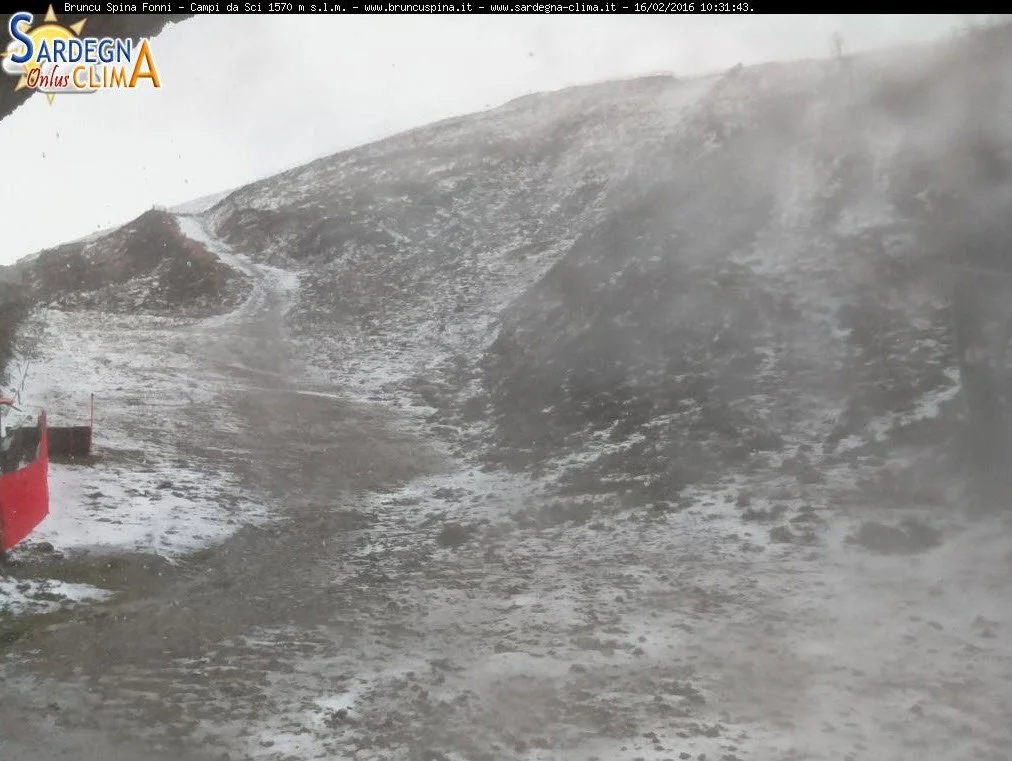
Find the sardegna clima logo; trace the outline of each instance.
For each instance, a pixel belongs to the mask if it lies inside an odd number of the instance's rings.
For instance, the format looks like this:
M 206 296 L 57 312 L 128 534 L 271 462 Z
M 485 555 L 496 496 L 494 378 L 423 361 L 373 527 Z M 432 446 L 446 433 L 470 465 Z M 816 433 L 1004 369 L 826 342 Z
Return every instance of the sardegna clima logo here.
M 160 89 L 161 82 L 148 39 L 133 40 L 128 38 L 100 37 L 81 37 L 87 18 L 65 27 L 61 25 L 51 5 L 41 22 L 36 24 L 34 14 L 27 12 L 17 12 L 10 17 L 7 30 L 10 41 L 0 56 L 4 73 L 17 78 L 16 91 L 27 88 L 46 95 L 50 102 L 59 94 L 89 94 L 105 89 L 133 89 L 145 84 Z

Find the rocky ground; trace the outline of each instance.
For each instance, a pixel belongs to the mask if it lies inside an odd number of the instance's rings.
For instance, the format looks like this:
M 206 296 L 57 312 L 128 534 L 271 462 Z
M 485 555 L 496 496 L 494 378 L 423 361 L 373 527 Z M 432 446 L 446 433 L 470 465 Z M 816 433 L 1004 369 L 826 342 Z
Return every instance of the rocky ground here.
M 925 115 L 944 127 L 949 86 L 931 51 L 855 62 L 861 85 L 827 101 L 827 84 L 848 81 L 838 62 L 752 68 L 686 82 L 658 77 L 523 98 L 491 112 L 432 126 L 312 164 L 183 211 L 153 210 L 122 230 L 65 246 L 21 265 L 39 309 L 21 326 L 14 370 L 31 362 L 27 393 L 57 420 L 80 421 L 96 393 L 97 449 L 92 461 L 53 464 L 53 513 L 1 577 L 0 757 L 293 761 L 332 758 L 420 761 L 708 759 L 1005 759 L 1009 738 L 1012 610 L 1003 591 L 1012 560 L 1006 505 L 972 499 L 959 444 L 967 432 L 950 310 L 926 244 L 924 204 L 935 188 L 920 172 L 941 138 L 912 127 Z M 1009 95 L 1006 79 L 990 83 L 996 101 Z M 989 121 L 993 148 L 1007 134 Z M 76 285 L 74 271 L 105 273 Z M 999 176 L 991 200 L 1009 189 Z
M 1012 558 L 1003 517 L 967 517 L 956 493 L 927 488 L 917 497 L 903 483 L 861 483 L 856 467 L 836 468 L 815 485 L 793 475 L 728 476 L 681 492 L 676 502 L 629 507 L 612 496 L 560 497 L 557 480 L 566 463 L 550 463 L 537 475 L 496 470 L 454 455 L 427 432 L 432 408 L 397 409 L 314 387 L 276 342 L 284 340 L 283 315 L 298 291 L 278 272 L 241 259 L 255 285 L 247 305 L 223 318 L 165 324 L 47 320 L 48 331 L 110 357 L 105 335 L 146 372 L 116 372 L 123 400 L 143 387 L 173 412 L 104 399 L 98 451 L 91 465 L 54 466 L 56 522 L 39 532 L 59 554 L 23 549 L 12 572 L 18 583 L 74 583 L 105 591 L 107 599 L 4 620 L 4 750 L 46 759 L 82 746 L 102 758 L 396 759 L 899 758 L 942 753 L 948 758 L 1004 758 L 1011 655 L 1000 632 L 1011 623 L 1002 591 Z M 212 537 L 188 531 L 203 501 L 232 516 L 234 532 L 211 550 L 192 551 Z M 149 501 L 170 526 L 159 534 L 131 532 L 128 518 Z M 153 359 L 179 340 L 187 342 L 186 370 Z M 120 484 L 126 496 L 99 487 L 74 506 L 73 473 L 85 491 L 105 482 Z M 64 345 L 49 336 L 39 353 L 64 362 Z M 60 513 L 76 511 L 82 533 L 60 527 Z M 147 431 L 142 451 L 129 454 L 128 439 Z M 184 373 L 203 396 L 188 404 Z M 177 501 L 157 499 L 162 477 Z M 89 534 L 105 514 L 112 522 Z

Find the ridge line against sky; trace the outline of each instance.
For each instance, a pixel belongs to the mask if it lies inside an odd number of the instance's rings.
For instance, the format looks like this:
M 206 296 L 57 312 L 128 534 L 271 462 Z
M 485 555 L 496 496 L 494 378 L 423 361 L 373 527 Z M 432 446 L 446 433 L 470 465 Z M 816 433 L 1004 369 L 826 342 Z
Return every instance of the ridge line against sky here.
M 120 225 L 153 206 L 170 207 L 263 180 L 321 158 L 436 122 L 486 110 L 531 93 L 665 72 L 682 77 L 705 75 L 735 66 L 829 56 L 832 33 L 840 32 L 849 53 L 941 38 L 983 16 L 951 15 L 917 16 L 597 16 L 365 16 L 316 18 L 308 28 L 303 17 L 199 16 L 170 26 L 151 42 L 163 88 L 58 96 L 52 105 L 37 95 L 0 124 L 0 145 L 5 146 L 5 181 L 0 197 L 7 216 L 20 224 L 9 226 L 0 264 Z M 0 85 L 14 87 L 14 79 L 5 76 Z M 205 51 L 216 51 L 209 64 Z

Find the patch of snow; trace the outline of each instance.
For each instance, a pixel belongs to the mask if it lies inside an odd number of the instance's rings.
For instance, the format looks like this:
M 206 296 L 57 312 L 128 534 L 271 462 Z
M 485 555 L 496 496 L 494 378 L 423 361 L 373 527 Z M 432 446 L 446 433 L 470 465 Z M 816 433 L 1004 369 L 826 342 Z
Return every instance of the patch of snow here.
M 191 201 L 180 204 L 169 209 L 173 213 L 179 215 L 201 214 L 214 206 L 224 199 L 234 191 L 227 190 L 200 197 Z
M 247 498 L 236 501 L 232 495 L 242 495 L 242 485 L 225 473 L 210 482 L 206 473 L 168 463 L 150 462 L 147 467 L 138 462 L 116 465 L 110 452 L 93 465 L 66 465 L 53 463 L 50 468 L 50 514 L 33 534 L 33 540 L 48 541 L 60 550 L 112 549 L 148 552 L 171 558 L 224 540 L 242 524 L 266 521 L 264 509 Z
M 70 583 L 57 580 L 15 579 L 0 577 L 0 616 L 7 615 L 37 614 L 52 612 L 66 606 L 84 602 L 95 602 L 108 599 L 112 593 L 89 585 Z
M 183 235 L 198 243 L 218 258 L 221 262 L 244 275 L 249 276 L 254 276 L 254 270 L 247 258 L 235 254 L 225 245 L 208 233 L 201 217 L 191 215 L 175 214 L 175 219 Z
M 222 464 L 221 455 L 203 456 L 186 441 L 205 426 L 222 433 L 235 428 L 223 401 L 232 391 L 228 380 L 202 367 L 194 346 L 196 321 L 47 310 L 25 328 L 35 344 L 23 395 L 27 404 L 46 408 L 51 425 L 88 423 L 90 396 L 95 396 L 94 459 L 88 465 L 51 464 L 51 511 L 33 536 L 51 542 L 59 549 L 102 547 L 147 551 L 173 557 L 222 540 L 243 524 L 260 522 L 265 517 L 264 508 Z

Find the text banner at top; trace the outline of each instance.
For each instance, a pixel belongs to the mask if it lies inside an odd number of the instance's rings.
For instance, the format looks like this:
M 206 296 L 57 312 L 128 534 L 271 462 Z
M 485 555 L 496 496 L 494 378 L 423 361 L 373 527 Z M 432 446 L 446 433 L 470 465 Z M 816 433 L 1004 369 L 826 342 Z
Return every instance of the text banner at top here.
M 451 14 L 499 13 L 532 14 L 640 13 L 651 14 L 745 14 L 759 12 L 759 0 L 732 1 L 728 0 L 689 0 L 685 2 L 654 2 L 622 0 L 591 0 L 544 2 L 492 2 L 488 0 L 467 0 L 463 2 L 366 2 L 362 0 L 222 0 L 211 2 L 74 2 L 50 3 L 57 13 L 66 15 L 143 14 L 339 14 L 350 13 Z M 23 10 L 44 13 L 50 2 L 31 2 Z

